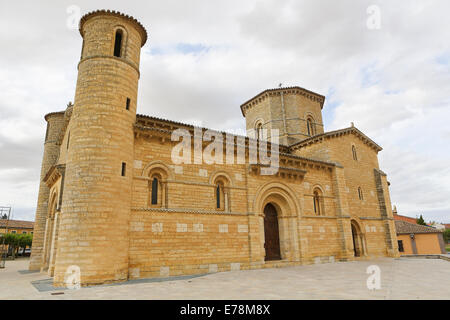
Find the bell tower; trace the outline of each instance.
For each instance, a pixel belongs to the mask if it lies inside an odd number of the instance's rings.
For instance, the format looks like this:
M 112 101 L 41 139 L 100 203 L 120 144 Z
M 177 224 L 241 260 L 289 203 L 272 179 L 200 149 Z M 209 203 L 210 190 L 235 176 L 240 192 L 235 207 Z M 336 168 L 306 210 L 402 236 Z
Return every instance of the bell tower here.
M 286 145 L 290 145 L 318 134 L 324 133 L 324 128 L 322 118 L 322 109 L 325 101 L 325 97 L 305 89 L 298 87 L 291 87 L 287 88 L 268 89 L 241 105 L 241 111 L 246 120 L 247 135 L 270 140 L 274 135 L 278 135 L 280 144 Z
M 81 59 L 78 66 L 78 77 L 74 104 L 70 128 L 70 142 L 66 163 L 65 183 L 57 253 L 56 254 L 54 284 L 63 287 L 68 268 L 74 266 L 79 268 L 82 285 L 122 281 L 128 279 L 128 229 L 131 203 L 132 169 L 134 146 L 134 136 L 133 129 L 136 119 L 140 55 L 141 47 L 147 42 L 147 33 L 144 27 L 134 18 L 115 11 L 100 10 L 86 14 L 80 21 L 79 30 L 83 40 Z

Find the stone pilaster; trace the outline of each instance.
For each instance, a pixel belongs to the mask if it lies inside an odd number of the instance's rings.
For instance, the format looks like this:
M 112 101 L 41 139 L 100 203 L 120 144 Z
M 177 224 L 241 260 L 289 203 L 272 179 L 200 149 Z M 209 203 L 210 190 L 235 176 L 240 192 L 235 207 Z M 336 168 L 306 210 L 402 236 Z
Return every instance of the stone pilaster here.
M 336 202 L 336 213 L 337 217 L 338 231 L 341 237 L 341 246 L 342 254 L 339 258 L 344 261 L 353 257 L 352 233 L 351 231 L 349 205 L 348 207 L 347 194 L 345 181 L 344 168 L 338 165 L 333 169 L 333 186 L 335 194 Z
M 381 217 L 384 221 L 384 225 L 386 242 L 386 247 L 388 256 L 395 257 L 399 256 L 397 239 L 394 219 L 393 218 L 392 210 L 388 187 L 387 177 L 385 173 L 378 169 L 374 169 L 374 174 L 376 187 L 379 206 Z

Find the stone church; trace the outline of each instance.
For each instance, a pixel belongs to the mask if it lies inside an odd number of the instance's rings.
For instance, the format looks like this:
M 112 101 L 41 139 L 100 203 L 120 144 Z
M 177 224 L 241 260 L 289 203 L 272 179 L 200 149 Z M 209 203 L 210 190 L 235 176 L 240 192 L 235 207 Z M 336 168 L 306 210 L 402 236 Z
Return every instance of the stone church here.
M 384 256 L 398 257 L 398 249 L 386 174 L 379 168 L 378 153 L 383 149 L 353 125 L 341 130 L 325 132 L 321 114 L 326 97 L 299 87 L 280 88 L 265 90 L 241 105 L 248 132 L 268 132 L 267 141 L 272 132 L 278 132 L 279 167 L 275 175 L 261 175 L 262 165 L 257 163 L 214 163 L 174 164 L 171 153 L 176 143 L 170 137 L 175 130 L 182 129 L 193 134 L 196 130 L 203 134 L 207 129 L 155 117 L 137 114 L 140 50 L 147 40 L 147 31 L 135 18 L 113 11 L 99 10 L 81 17 L 79 28 L 83 41 L 74 104 L 69 104 L 66 110 L 45 115 L 47 127 L 42 165 L 30 270 L 41 270 L 53 277 L 55 286 L 65 286 L 74 269 L 79 271 L 81 286 L 124 281 L 128 279 L 161 277 L 354 260 Z M 259 136 L 254 138 L 231 135 L 232 142 L 240 141 L 247 161 L 255 139 L 259 144 L 266 138 Z

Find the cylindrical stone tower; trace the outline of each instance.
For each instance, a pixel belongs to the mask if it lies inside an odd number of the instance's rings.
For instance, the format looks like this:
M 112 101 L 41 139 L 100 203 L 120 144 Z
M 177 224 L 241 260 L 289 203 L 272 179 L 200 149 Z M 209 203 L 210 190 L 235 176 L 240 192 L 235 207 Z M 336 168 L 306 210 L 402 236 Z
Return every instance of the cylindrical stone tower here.
M 84 40 L 81 58 L 78 68 L 78 78 L 74 106 L 70 126 L 70 143 L 67 156 L 62 211 L 55 265 L 54 286 L 64 286 L 68 270 L 76 270 L 72 266 L 80 269 L 81 285 L 97 284 L 127 280 L 128 276 L 128 230 L 131 205 L 132 165 L 133 161 L 134 139 L 133 127 L 136 119 L 136 103 L 138 90 L 140 51 L 147 39 L 146 29 L 135 19 L 120 13 L 102 10 L 87 14 L 80 20 L 80 32 Z
M 50 168 L 55 165 L 58 159 L 60 150 L 59 140 L 59 136 L 64 125 L 65 119 L 64 117 L 65 111 L 46 114 L 45 119 L 47 122 L 47 128 L 44 146 L 44 152 L 41 169 L 37 208 L 36 210 L 35 223 L 33 234 L 33 239 L 32 250 L 29 267 L 29 270 L 40 270 L 44 263 L 43 258 L 44 241 L 48 211 L 49 194 L 50 190 L 43 180 Z

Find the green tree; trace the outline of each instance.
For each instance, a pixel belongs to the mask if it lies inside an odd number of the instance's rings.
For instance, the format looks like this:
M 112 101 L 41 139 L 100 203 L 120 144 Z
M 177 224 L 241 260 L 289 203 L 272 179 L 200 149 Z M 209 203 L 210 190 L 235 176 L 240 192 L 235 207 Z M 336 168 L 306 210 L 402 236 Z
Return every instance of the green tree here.
M 22 234 L 18 236 L 18 247 L 21 248 L 26 249 L 27 247 L 31 247 L 32 241 L 32 235 L 30 234 Z
M 0 235 L 0 245 L 4 244 L 10 248 L 12 253 L 12 258 L 15 259 L 17 252 L 20 248 L 26 249 L 27 247 L 31 247 L 32 243 L 33 235 L 31 234 L 22 234 L 8 233 L 6 234 Z
M 19 235 L 12 233 L 8 233 L 3 235 L 4 240 L 5 244 L 9 246 L 10 247 L 12 251 L 12 255 L 13 259 L 15 259 L 16 251 L 18 247 L 19 243 Z M 3 244 L 3 240 L 2 238 L 2 242 Z
M 419 225 L 427 226 L 425 225 L 427 225 L 422 215 L 420 215 L 420 217 L 416 219 L 416 223 Z
M 443 234 L 444 239 L 445 243 L 448 243 L 446 244 L 450 243 L 450 229 L 446 229 Z

